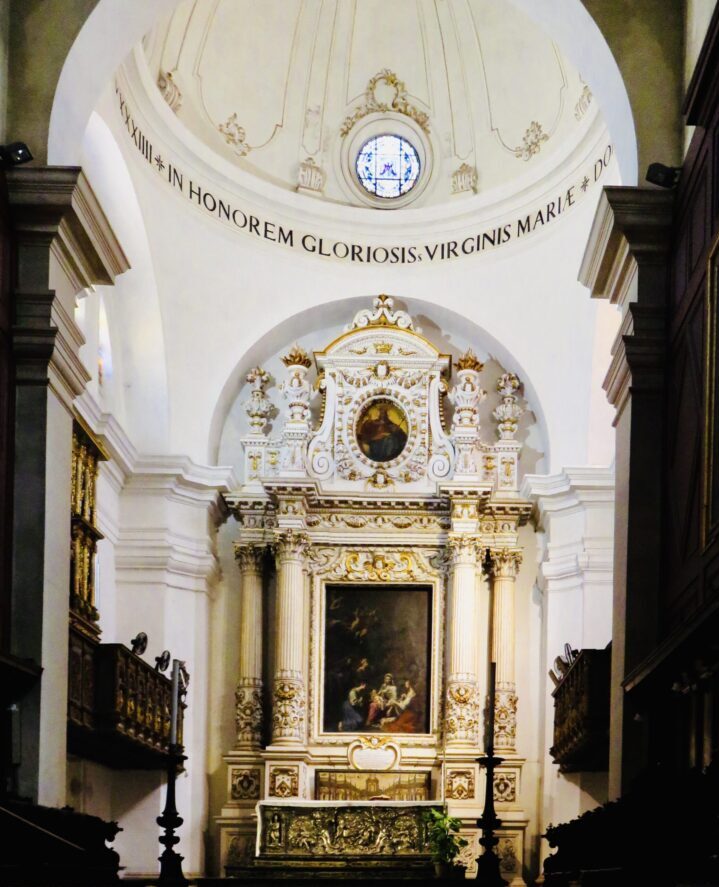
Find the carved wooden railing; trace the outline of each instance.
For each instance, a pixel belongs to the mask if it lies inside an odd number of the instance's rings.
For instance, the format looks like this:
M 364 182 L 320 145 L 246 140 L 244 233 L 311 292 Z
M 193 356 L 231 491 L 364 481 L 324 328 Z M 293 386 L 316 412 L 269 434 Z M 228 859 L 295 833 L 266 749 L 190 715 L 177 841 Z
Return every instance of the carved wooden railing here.
M 118 768 L 152 768 L 165 766 L 169 752 L 171 705 L 171 681 L 122 644 L 103 644 L 71 626 L 70 631 L 70 649 L 68 706 L 69 750 Z M 178 743 L 182 745 L 183 705 L 178 716 Z
M 597 771 L 606 769 L 608 764 L 609 737 L 610 650 L 585 649 L 579 652 L 567 666 L 552 694 L 555 700 L 553 745 L 550 750 L 550 755 L 559 766 L 560 772 Z

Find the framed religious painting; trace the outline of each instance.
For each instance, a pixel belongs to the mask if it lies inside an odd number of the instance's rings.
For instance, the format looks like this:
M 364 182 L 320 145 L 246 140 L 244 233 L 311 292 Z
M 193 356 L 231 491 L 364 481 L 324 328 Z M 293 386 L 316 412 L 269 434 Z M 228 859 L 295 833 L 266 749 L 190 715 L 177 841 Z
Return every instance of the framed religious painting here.
M 427 734 L 430 730 L 430 704 L 432 629 L 432 587 L 411 585 L 379 585 L 327 584 L 325 590 L 324 665 L 322 711 L 322 725 L 325 733 Z

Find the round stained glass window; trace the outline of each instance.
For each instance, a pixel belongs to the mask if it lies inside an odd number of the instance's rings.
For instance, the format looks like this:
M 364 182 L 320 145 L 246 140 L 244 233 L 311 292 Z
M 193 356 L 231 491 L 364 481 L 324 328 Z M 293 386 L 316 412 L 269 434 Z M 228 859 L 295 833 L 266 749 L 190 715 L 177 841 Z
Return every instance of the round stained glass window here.
M 420 171 L 420 161 L 416 148 L 406 139 L 391 133 L 373 137 L 363 144 L 357 156 L 355 166 L 360 183 L 369 193 L 381 198 L 397 198 L 409 192 L 417 181 Z

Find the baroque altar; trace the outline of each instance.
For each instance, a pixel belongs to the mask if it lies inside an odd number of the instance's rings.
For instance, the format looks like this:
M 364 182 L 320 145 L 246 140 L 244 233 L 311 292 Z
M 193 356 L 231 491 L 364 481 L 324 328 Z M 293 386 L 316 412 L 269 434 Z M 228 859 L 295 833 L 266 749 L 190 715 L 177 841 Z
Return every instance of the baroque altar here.
M 521 384 L 515 373 L 503 372 L 497 381 L 489 434 L 479 427 L 483 365 L 470 349 L 453 359 L 424 337 L 410 316 L 385 295 L 358 312 L 339 337 L 312 356 L 296 345 L 282 358 L 287 372 L 277 390 L 282 402 L 271 401 L 269 374 L 259 366 L 249 372 L 248 432 L 242 439 L 243 484 L 227 501 L 239 527 L 235 547 L 241 610 L 237 632 L 240 662 L 236 693 L 236 745 L 227 752 L 227 798 L 220 817 L 222 864 L 230 869 L 247 863 L 267 839 L 268 822 L 258 831 L 256 804 L 312 802 L 312 808 L 358 800 L 369 811 L 390 810 L 394 800 L 446 804 L 462 820 L 470 843 L 463 855 L 470 867 L 478 853 L 476 823 L 484 791 L 476 761 L 485 744 L 486 673 L 489 660 L 496 661 L 495 749 L 505 762 L 495 776 L 494 796 L 503 821 L 499 849 L 509 883 L 521 884 L 525 816 L 521 804 L 522 759 L 517 750 L 517 720 L 520 710 L 515 681 L 515 580 L 523 558 L 517 534 L 532 508 L 519 494 Z M 489 628 L 480 633 L 479 612 L 483 599 L 490 608 Z M 270 417 L 279 410 L 279 418 L 269 430 Z

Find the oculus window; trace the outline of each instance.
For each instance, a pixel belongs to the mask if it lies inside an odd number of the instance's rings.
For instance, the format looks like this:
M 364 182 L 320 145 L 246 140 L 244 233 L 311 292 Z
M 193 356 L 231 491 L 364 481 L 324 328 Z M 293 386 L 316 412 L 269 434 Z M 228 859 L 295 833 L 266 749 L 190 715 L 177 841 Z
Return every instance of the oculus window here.
M 387 199 L 397 198 L 409 192 L 417 182 L 420 172 L 420 162 L 417 150 L 407 139 L 393 134 L 375 136 L 364 142 L 357 155 L 355 166 L 358 178 L 364 189 L 375 196 Z

